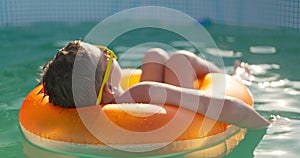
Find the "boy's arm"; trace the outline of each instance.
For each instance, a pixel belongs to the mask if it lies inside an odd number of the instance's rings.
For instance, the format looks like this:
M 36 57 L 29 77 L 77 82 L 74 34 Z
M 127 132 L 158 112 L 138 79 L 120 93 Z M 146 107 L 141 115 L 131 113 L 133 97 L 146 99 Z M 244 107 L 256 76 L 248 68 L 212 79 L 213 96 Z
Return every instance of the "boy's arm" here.
M 116 102 L 125 103 L 129 103 L 136 102 L 141 103 L 164 104 L 179 106 L 188 110 L 193 111 L 206 116 L 212 119 L 224 122 L 246 128 L 252 129 L 256 129 L 263 128 L 269 125 L 269 121 L 268 121 L 259 114 L 251 107 L 242 101 L 238 99 L 231 97 L 214 97 L 210 95 L 203 91 L 183 88 L 178 87 L 167 84 L 154 82 L 141 82 L 128 90 L 116 99 Z

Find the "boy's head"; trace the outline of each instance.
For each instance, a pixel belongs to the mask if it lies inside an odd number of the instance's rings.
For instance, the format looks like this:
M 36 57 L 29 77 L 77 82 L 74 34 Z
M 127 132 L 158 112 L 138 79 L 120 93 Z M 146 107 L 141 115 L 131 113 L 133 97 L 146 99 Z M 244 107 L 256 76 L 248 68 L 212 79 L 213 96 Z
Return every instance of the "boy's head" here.
M 45 64 L 43 68 L 42 79 L 42 83 L 44 87 L 44 93 L 49 96 L 49 102 L 66 108 L 73 108 L 77 106 L 81 106 L 94 105 L 97 99 L 96 95 L 98 94 L 100 85 L 101 85 L 105 68 L 105 64 L 100 62 L 103 57 L 102 52 L 103 51 L 92 45 L 79 41 L 73 41 L 68 44 L 64 48 L 60 49 L 53 59 Z

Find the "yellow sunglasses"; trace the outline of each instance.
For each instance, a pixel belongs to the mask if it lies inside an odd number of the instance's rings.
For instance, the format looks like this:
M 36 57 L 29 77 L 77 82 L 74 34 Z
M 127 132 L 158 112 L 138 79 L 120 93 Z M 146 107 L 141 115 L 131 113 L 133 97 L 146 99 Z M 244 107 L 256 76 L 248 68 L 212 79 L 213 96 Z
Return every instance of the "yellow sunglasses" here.
M 99 92 L 96 103 L 96 105 L 99 105 L 101 103 L 102 99 L 103 92 L 104 86 L 107 83 L 110 73 L 113 59 L 117 59 L 117 57 L 115 53 L 113 51 L 106 47 L 98 45 L 94 45 L 98 48 L 101 49 L 103 49 L 103 52 L 105 56 L 109 57 L 109 58 L 106 69 L 103 79 L 102 83 L 100 87 Z

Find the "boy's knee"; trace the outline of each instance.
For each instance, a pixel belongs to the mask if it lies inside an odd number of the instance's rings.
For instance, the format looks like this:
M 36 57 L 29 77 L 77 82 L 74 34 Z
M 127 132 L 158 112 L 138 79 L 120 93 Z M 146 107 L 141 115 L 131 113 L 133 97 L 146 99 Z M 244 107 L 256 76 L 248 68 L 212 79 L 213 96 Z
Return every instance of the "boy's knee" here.
M 185 62 L 186 64 L 188 61 L 185 55 L 186 54 L 176 52 L 175 53 L 171 55 L 169 60 L 166 62 L 165 66 L 170 69 L 177 69 L 179 67 L 183 66 Z
M 165 65 L 170 68 L 177 69 L 175 68 L 179 68 L 183 66 L 187 68 L 187 67 L 191 68 L 192 65 L 198 57 L 193 53 L 189 51 L 184 50 L 181 50 L 174 52 L 170 58 L 166 63 Z
M 150 49 L 146 52 L 143 63 L 152 62 L 163 64 L 167 63 L 166 62 L 169 58 L 169 56 L 167 52 L 162 49 L 158 48 L 153 48 L 151 49 Z
M 197 56 L 195 54 L 189 51 L 183 50 L 177 50 L 179 51 L 175 51 L 173 55 L 171 55 L 177 58 L 184 58 L 182 57 L 187 58 L 189 59 L 190 58 L 194 58 Z
M 173 53 L 168 62 L 170 63 L 171 62 L 176 62 L 174 63 L 181 62 L 188 62 L 188 61 L 194 54 L 188 51 L 182 50 L 180 50 Z
M 183 50 L 178 50 L 177 52 L 176 50 L 170 58 L 168 62 L 175 62 L 188 63 L 186 62 L 191 63 L 196 62 L 198 60 L 202 60 L 202 58 L 197 56 L 197 55 L 189 51 Z

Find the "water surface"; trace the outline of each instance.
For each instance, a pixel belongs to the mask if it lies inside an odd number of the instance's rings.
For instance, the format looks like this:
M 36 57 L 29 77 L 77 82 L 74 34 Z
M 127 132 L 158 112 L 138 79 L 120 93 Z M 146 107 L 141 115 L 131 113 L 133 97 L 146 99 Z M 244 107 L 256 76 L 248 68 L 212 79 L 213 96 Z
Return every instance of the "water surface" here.
M 295 31 L 280 29 L 272 29 L 218 25 L 210 25 L 206 27 L 219 47 L 225 63 L 226 69 L 229 74 L 232 70 L 232 65 L 234 60 L 238 59 L 249 63 L 253 69 L 253 75 L 247 83 L 254 97 L 256 110 L 265 117 L 275 122 L 268 129 L 248 131 L 244 139 L 233 151 L 228 157 L 298 157 L 300 154 L 299 147 L 300 149 L 300 105 L 299 101 L 300 91 L 300 74 L 298 70 L 300 65 L 300 33 Z M 45 157 L 69 157 L 73 156 L 86 157 L 81 155 L 75 155 L 71 153 L 63 153 L 45 150 L 32 145 L 24 139 L 19 127 L 18 120 L 18 115 L 20 107 L 26 95 L 37 83 L 39 67 L 54 56 L 57 50 L 65 45 L 67 41 L 78 39 L 84 39 L 85 35 L 93 28 L 96 23 L 71 24 L 48 24 L 34 24 L 25 26 L 11 27 L 4 27 L 0 28 L 0 61 L 0 141 L 0 152 L 2 157 L 26 157 L 33 151 Z M 161 35 L 157 30 L 143 30 L 142 33 L 133 33 L 128 37 L 122 37 L 119 42 L 111 45 L 111 49 L 115 50 L 119 55 L 136 43 L 143 41 L 146 36 L 155 34 L 155 37 L 159 36 L 164 43 L 179 49 L 196 50 L 183 40 L 172 36 Z M 143 54 L 130 55 L 119 63 L 124 67 L 139 67 Z M 261 50 L 254 53 L 250 51 L 250 48 L 261 48 L 274 48 L 271 53 L 266 50 Z M 142 47 L 135 51 L 144 52 L 148 47 Z M 30 147 L 25 150 L 24 146 Z

